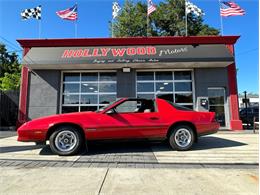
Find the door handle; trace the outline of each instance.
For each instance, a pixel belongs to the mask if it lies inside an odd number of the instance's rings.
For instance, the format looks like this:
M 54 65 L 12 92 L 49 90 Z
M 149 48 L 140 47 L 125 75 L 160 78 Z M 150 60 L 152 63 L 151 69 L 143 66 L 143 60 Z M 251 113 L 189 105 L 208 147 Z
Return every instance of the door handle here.
M 159 120 L 159 118 L 157 117 L 150 117 L 151 120 Z

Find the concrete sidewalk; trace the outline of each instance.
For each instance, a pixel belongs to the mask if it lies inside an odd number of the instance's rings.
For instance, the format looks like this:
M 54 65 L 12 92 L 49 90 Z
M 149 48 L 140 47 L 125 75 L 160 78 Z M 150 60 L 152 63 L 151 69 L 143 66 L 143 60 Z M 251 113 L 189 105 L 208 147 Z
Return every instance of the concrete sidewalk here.
M 90 145 L 88 153 L 80 155 L 67 157 L 55 155 L 51 152 L 49 146 L 38 146 L 33 143 L 24 143 L 16 141 L 17 137 L 15 136 L 1 139 L 0 148 L 0 161 L 5 160 L 20 160 L 43 161 L 57 162 L 88 163 L 104 164 L 113 163 L 144 163 L 157 164 L 155 163 L 163 164 L 168 163 L 172 164 L 177 163 L 181 164 L 185 163 L 202 164 L 258 164 L 258 140 L 259 142 L 258 134 L 216 134 L 199 138 L 199 142 L 195 144 L 192 150 L 179 152 L 180 151 L 173 151 L 167 143 L 117 143 L 98 145 Z
M 7 168 L 1 169 L 0 194 L 50 194 L 54 195 L 65 194 L 71 195 L 72 194 L 86 195 L 91 194 L 134 194 L 172 194 L 176 195 L 189 194 L 215 195 L 224 194 L 238 194 L 255 195 L 258 191 L 258 171 L 254 169 L 196 169 L 147 169 L 101 168 L 49 168 L 21 169 Z

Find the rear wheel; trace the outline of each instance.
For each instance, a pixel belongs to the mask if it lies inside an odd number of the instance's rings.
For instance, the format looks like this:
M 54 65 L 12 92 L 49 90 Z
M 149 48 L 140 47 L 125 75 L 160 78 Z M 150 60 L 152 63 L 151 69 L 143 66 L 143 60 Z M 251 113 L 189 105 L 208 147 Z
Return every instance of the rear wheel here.
M 176 127 L 171 131 L 170 137 L 169 135 L 169 140 L 170 146 L 174 149 L 181 151 L 189 150 L 192 146 L 195 140 L 195 136 L 194 132 L 191 127 L 185 125 L 181 125 Z
M 58 128 L 56 131 L 54 131 L 50 137 L 50 147 L 53 152 L 59 155 L 67 156 L 68 155 L 72 155 L 77 153 L 81 147 L 83 142 L 83 139 L 81 135 L 78 130 L 72 127 L 68 126 Z

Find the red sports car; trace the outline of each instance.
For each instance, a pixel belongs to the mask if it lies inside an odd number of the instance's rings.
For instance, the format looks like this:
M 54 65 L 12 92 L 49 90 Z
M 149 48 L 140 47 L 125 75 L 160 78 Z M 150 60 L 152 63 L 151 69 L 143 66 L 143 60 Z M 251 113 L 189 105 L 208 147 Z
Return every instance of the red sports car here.
M 186 150 L 190 149 L 199 136 L 217 132 L 219 125 L 215 119 L 215 113 L 211 112 L 197 112 L 161 99 L 152 100 L 131 98 L 123 98 L 98 111 L 94 112 L 84 112 L 61 114 L 36 119 L 25 123 L 18 130 L 18 141 L 25 141 L 42 142 L 49 140 L 51 150 L 58 155 L 71 155 L 77 153 L 84 144 L 91 140 L 120 139 L 135 139 L 140 138 L 163 139 L 167 139 L 172 148 L 178 150 Z

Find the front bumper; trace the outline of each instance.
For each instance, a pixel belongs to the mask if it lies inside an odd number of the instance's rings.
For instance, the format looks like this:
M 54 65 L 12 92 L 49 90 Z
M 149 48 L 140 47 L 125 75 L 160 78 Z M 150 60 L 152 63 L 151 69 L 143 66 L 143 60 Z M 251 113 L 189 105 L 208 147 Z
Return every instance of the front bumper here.
M 18 136 L 17 140 L 23 142 L 37 142 L 41 141 L 39 142 L 45 141 L 46 137 L 46 132 L 43 130 L 24 130 L 26 129 L 19 130 L 18 128 L 17 134 L 18 132 Z

